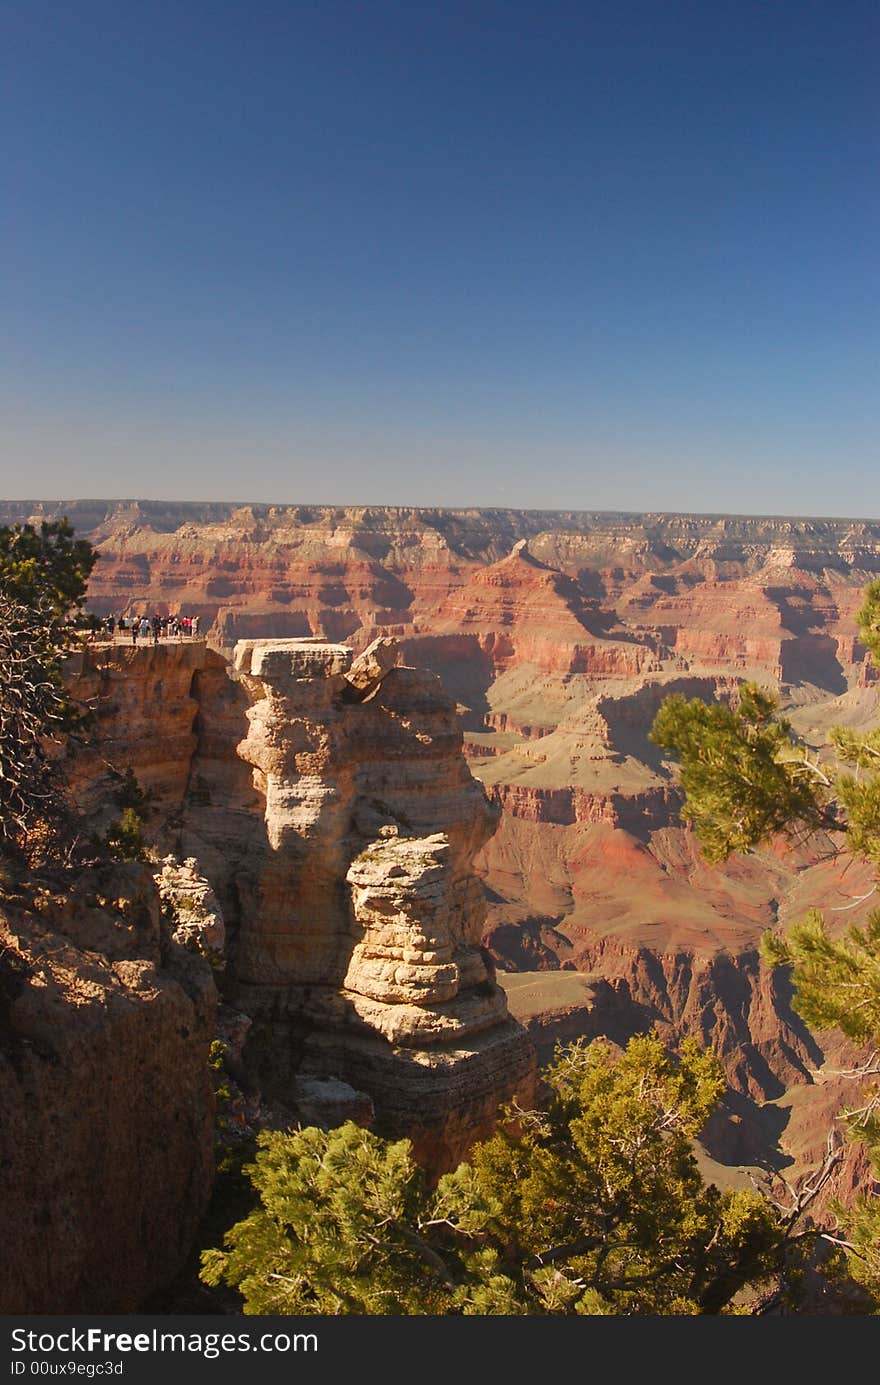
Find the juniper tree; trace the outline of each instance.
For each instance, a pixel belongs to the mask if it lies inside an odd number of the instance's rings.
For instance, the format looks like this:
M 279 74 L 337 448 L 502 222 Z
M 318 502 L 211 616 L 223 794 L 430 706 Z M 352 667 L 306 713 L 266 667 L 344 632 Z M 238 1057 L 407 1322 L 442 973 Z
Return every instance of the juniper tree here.
M 828 783 L 826 772 L 795 744 L 790 723 L 776 715 L 777 702 L 773 695 L 749 681 L 741 686 L 735 707 L 672 695 L 663 702 L 648 738 L 681 760 L 680 778 L 686 795 L 681 817 L 692 823 L 706 859 L 718 863 L 737 851 L 744 851 L 778 833 L 792 834 L 822 829 L 833 830 L 843 826 L 834 807 L 819 787 Z
M 89 578 L 97 559 L 97 553 L 88 540 L 74 538 L 74 531 L 66 516 L 56 521 L 43 521 L 38 529 L 32 524 L 0 526 L 0 593 L 28 607 L 48 607 L 56 618 L 62 619 L 81 608 L 85 598 Z
M 753 683 L 742 685 L 736 706 L 709 705 L 675 695 L 662 704 L 649 738 L 678 759 L 685 798 L 681 816 L 692 823 L 706 857 L 716 862 L 769 841 L 778 832 L 798 840 L 824 830 L 836 850 L 867 862 L 878 877 L 866 900 L 880 884 L 880 725 L 864 732 L 835 726 L 827 753 L 818 755 L 793 733 L 790 723 L 778 714 L 778 699 Z M 768 932 L 762 939 L 762 954 L 771 965 L 790 967 L 795 991 L 794 1007 L 807 1023 L 819 1028 L 835 1026 L 851 1040 L 880 1049 L 880 909 L 871 910 L 863 927 L 849 926 L 840 937 L 830 935 L 823 913 L 814 908 L 784 936 Z M 880 1292 L 880 1207 L 875 1197 L 865 1197 L 849 1214 L 853 1275 Z M 880 1095 L 869 1086 L 860 1106 L 847 1116 L 850 1133 L 867 1144 L 876 1168 L 880 1169 Z M 869 584 L 857 618 L 863 642 L 880 665 L 880 579 Z M 877 1051 L 852 1075 L 872 1079 L 880 1074 Z
M 17 855 L 53 836 L 65 816 L 64 800 L 55 758 L 51 754 L 52 741 L 57 742 L 70 721 L 71 707 L 60 676 L 57 621 L 44 602 L 26 607 L 0 594 L 0 846 Z
M 757 1302 L 767 1277 L 791 1273 L 810 1242 L 755 1192 L 722 1191 L 702 1180 L 692 1145 L 725 1085 L 718 1059 L 687 1041 L 674 1059 L 655 1035 L 635 1037 L 622 1054 L 600 1040 L 559 1052 L 547 1075 L 551 1097 L 544 1111 L 513 1110 L 495 1137 L 474 1147 L 467 1161 L 429 1188 L 407 1141 L 390 1142 L 350 1122 L 332 1131 L 262 1132 L 255 1162 L 247 1168 L 260 1202 L 225 1235 L 225 1248 L 203 1253 L 202 1279 L 239 1288 L 246 1314 L 711 1314 L 748 1310 L 747 1290 Z
M 30 857 L 53 852 L 67 811 L 57 756 L 52 745 L 81 721 L 66 690 L 61 665 L 73 639 L 67 618 L 81 606 L 96 555 L 88 541 L 75 539 L 67 518 L 51 523 L 0 528 L 0 847 L 8 854 Z
M 821 830 L 846 833 L 842 847 L 880 867 L 880 726 L 863 734 L 839 726 L 830 733 L 837 764 L 819 757 L 794 735 L 790 723 L 778 714 L 778 698 L 750 681 L 740 686 L 737 704 L 733 708 L 676 695 L 663 701 L 648 738 L 680 761 L 680 776 L 686 794 L 681 817 L 693 823 L 705 855 L 712 861 L 724 861 L 732 852 L 750 850 L 779 832 L 801 836 Z M 880 579 L 869 586 L 858 619 L 862 639 L 880 664 Z

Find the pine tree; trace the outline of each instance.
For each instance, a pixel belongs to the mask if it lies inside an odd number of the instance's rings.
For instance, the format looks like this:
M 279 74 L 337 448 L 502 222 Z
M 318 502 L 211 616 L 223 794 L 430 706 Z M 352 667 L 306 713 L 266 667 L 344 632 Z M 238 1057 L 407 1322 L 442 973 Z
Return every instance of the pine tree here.
M 51 856 L 58 848 L 67 811 L 58 758 L 51 746 L 80 723 L 80 715 L 66 691 L 61 666 L 73 638 L 67 617 L 81 606 L 96 555 L 88 541 L 75 539 L 67 519 L 43 524 L 39 532 L 31 525 L 0 528 L 0 850 L 13 857 L 37 858 Z
M 679 760 L 685 800 L 681 816 L 692 823 L 707 859 L 723 862 L 732 852 L 748 851 L 781 832 L 796 840 L 823 830 L 836 849 L 867 862 L 880 874 L 880 726 L 863 733 L 837 726 L 830 734 L 830 754 L 816 755 L 792 733 L 791 724 L 777 714 L 777 699 L 751 682 L 740 688 L 738 705 L 731 708 L 676 696 L 663 702 L 649 738 Z M 790 967 L 795 991 L 794 1007 L 807 1023 L 820 1028 L 834 1026 L 854 1041 L 880 1047 L 880 908 L 871 911 L 863 928 L 850 926 L 841 937 L 831 937 L 822 913 L 814 908 L 783 937 L 768 932 L 762 940 L 762 954 L 771 965 Z M 852 1274 L 875 1292 L 880 1292 L 880 1202 L 868 1195 L 844 1215 L 849 1227 Z M 850 1134 L 865 1143 L 880 1174 L 880 1093 L 869 1086 L 848 1121 Z M 880 582 L 870 583 L 857 618 L 863 643 L 880 663 Z M 880 1074 L 876 1053 L 857 1074 L 871 1080 Z
M 389 1142 L 351 1123 L 331 1131 L 263 1132 L 255 1162 L 247 1169 L 260 1203 L 225 1236 L 225 1249 L 204 1252 L 202 1279 L 238 1287 L 247 1313 L 695 1315 L 750 1311 L 770 1278 L 794 1274 L 812 1242 L 754 1192 L 724 1192 L 703 1182 L 692 1146 L 725 1085 L 718 1059 L 687 1041 L 674 1059 L 655 1035 L 635 1037 L 622 1054 L 601 1040 L 560 1051 L 547 1075 L 552 1096 L 545 1110 L 531 1113 L 512 1107 L 502 1128 L 432 1190 L 414 1161 L 409 1141 Z
M 15 857 L 36 857 L 50 851 L 67 815 L 57 756 L 52 752 L 75 721 L 75 714 L 61 676 L 60 655 L 66 643 L 51 608 L 41 601 L 27 607 L 0 592 L 0 851 Z
M 38 531 L 33 524 L 0 526 L 0 591 L 8 598 L 25 606 L 48 605 L 55 617 L 62 618 L 83 605 L 90 575 L 97 560 L 97 552 L 88 540 L 74 538 L 74 531 L 66 516 L 56 521 L 43 521 Z

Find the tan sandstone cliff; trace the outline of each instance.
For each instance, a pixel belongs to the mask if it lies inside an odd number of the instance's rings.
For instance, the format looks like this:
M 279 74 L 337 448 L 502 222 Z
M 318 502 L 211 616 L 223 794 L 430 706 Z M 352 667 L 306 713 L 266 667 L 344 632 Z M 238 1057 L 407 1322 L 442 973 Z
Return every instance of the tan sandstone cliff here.
M 394 665 L 396 650 L 386 641 L 352 662 L 352 650 L 315 641 L 245 641 L 236 646 L 235 665 L 250 698 L 248 734 L 238 746 L 264 806 L 265 844 L 249 862 L 253 884 L 240 920 L 235 975 L 235 1002 L 252 1014 L 296 1023 L 300 1032 L 302 1075 L 343 1077 L 372 1096 L 383 1130 L 411 1136 L 423 1161 L 433 1169 L 453 1166 L 473 1141 L 492 1130 L 500 1101 L 533 1095 L 535 1062 L 531 1042 L 512 1018 L 479 946 L 485 923 L 484 891 L 473 869 L 474 856 L 496 827 L 497 817 L 465 764 L 454 706 L 434 674 Z

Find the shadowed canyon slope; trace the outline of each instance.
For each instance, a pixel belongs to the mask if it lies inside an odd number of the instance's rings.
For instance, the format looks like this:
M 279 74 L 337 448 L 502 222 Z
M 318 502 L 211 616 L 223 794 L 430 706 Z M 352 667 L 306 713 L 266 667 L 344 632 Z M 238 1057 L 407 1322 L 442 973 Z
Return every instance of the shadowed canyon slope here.
M 145 866 L 114 863 L 81 873 L 72 893 L 59 893 L 45 880 L 24 892 L 30 898 L 5 897 L 0 912 L 0 1184 L 6 1252 L 0 1262 L 0 1311 L 5 1313 L 130 1312 L 181 1269 L 210 1196 L 214 1172 L 213 1100 L 208 1062 L 217 998 L 209 965 L 167 934 L 153 880 Z
M 690 1031 L 719 1048 L 730 1076 L 733 1103 L 714 1151 L 735 1162 L 750 1163 L 771 1145 L 779 1163 L 808 1161 L 822 1146 L 835 1081 L 815 1075 L 839 1058 L 794 1017 L 784 985 L 757 962 L 759 934 L 817 903 L 841 924 L 858 920 L 859 873 L 827 858 L 827 842 L 794 849 L 783 843 L 720 867 L 708 867 L 676 815 L 681 800 L 674 773 L 646 737 L 663 695 L 729 698 L 744 677 L 776 689 L 799 734 L 819 745 L 832 723 L 865 724 L 877 719 L 878 676 L 857 640 L 855 617 L 865 584 L 880 571 L 880 523 L 852 520 L 343 507 L 81 502 L 0 506 L 0 522 L 64 513 L 101 552 L 89 591 L 92 609 L 199 613 L 212 644 L 229 655 L 236 640 L 314 636 L 362 650 L 378 635 L 397 638 L 406 664 L 433 670 L 455 700 L 471 768 L 500 812 L 500 825 L 475 858 L 489 899 L 482 937 L 509 987 L 511 1004 L 546 1051 L 555 1035 L 602 1031 L 618 1038 L 655 1021 L 672 1040 Z M 199 856 L 223 858 L 224 813 L 253 790 L 241 760 L 234 770 L 219 749 L 225 717 L 237 714 L 228 687 L 207 667 L 200 675 L 200 749 L 188 789 L 194 803 L 203 793 Z M 382 772 L 364 748 L 363 774 Z

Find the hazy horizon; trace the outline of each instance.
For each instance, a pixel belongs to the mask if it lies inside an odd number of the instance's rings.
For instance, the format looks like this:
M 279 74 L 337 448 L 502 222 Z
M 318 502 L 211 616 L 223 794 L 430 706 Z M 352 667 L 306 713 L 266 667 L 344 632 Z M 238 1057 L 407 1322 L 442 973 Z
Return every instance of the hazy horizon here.
M 500 513 L 555 514 L 566 513 L 627 518 L 634 517 L 753 520 L 784 520 L 799 523 L 830 521 L 839 523 L 880 524 L 880 514 L 772 512 L 720 510 L 701 510 L 573 506 L 412 505 L 394 501 L 363 501 L 355 499 L 327 502 L 299 499 L 287 501 L 221 497 L 195 499 L 184 497 L 107 496 L 69 495 L 40 497 L 28 496 L 18 497 L 0 496 L 0 509 L 31 505 L 61 508 L 65 506 L 116 506 L 135 505 L 203 508 L 208 507 L 243 509 L 254 507 L 262 509 L 316 509 L 413 510 L 426 513 L 466 513 L 471 512 Z

